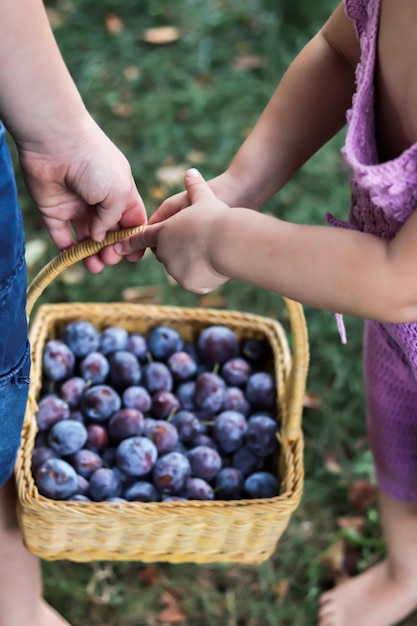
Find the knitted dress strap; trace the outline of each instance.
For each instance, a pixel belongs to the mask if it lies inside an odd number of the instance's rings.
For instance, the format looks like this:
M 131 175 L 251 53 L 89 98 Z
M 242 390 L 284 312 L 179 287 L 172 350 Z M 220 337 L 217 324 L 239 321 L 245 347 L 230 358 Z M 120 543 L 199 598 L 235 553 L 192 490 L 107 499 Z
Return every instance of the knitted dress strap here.
M 358 38 L 361 36 L 365 29 L 368 18 L 368 5 L 371 0 L 344 0 L 345 10 L 347 15 L 354 23 Z

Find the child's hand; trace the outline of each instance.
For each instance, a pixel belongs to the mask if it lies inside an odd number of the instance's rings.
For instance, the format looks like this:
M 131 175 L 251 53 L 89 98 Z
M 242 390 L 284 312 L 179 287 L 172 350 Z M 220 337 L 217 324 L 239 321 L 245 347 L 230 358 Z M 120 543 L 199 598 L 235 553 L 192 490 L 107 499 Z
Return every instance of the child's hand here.
M 218 199 L 222 201 L 231 207 L 242 206 L 258 210 L 260 207 L 256 205 L 245 191 L 245 186 L 246 180 L 242 180 L 229 169 L 220 175 L 208 181 L 208 185 Z M 190 206 L 191 202 L 187 191 L 183 191 L 172 196 L 166 199 L 149 219 L 149 224 L 152 224 L 163 221 L 185 208 Z
M 165 267 L 167 271 L 183 288 L 196 293 L 209 293 L 229 279 L 218 273 L 213 265 L 214 251 L 216 246 L 215 225 L 217 217 L 230 209 L 228 205 L 217 199 L 212 190 L 197 170 L 191 169 L 186 173 L 185 182 L 190 206 L 180 209 L 184 203 L 184 199 L 177 199 L 177 208 L 171 215 L 168 210 L 164 220 L 148 225 L 142 232 L 115 246 L 117 253 L 125 255 L 132 255 L 148 247 L 152 248 L 157 258 Z

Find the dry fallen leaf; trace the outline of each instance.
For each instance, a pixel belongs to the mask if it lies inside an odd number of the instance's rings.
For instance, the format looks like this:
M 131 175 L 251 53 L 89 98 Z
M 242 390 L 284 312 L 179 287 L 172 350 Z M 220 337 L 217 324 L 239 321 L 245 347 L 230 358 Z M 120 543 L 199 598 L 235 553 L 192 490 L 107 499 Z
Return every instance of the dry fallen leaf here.
M 160 622 L 180 623 L 185 622 L 187 618 L 185 613 L 180 605 L 179 599 L 175 593 L 167 590 L 162 595 L 160 599 L 161 603 L 164 607 L 159 613 L 157 617 Z
M 158 568 L 153 565 L 147 565 L 140 571 L 138 577 L 141 583 L 148 587 L 153 587 L 161 583 L 163 580 L 161 573 Z
M 125 103 L 119 102 L 117 103 L 116 103 L 112 106 L 112 110 L 117 116 L 126 118 L 131 116 L 132 112 L 132 110 L 131 106 Z
M 276 595 L 278 603 L 281 604 L 288 594 L 290 585 L 288 579 L 282 579 L 278 581 L 271 584 L 271 591 Z
M 157 45 L 161 45 L 171 43 L 177 41 L 181 36 L 180 30 L 178 28 L 171 26 L 164 26 L 160 27 L 149 28 L 144 30 L 141 35 L 141 39 L 147 43 Z
M 367 480 L 356 480 L 351 483 L 349 487 L 349 494 L 348 498 L 354 509 L 360 512 L 365 511 L 375 503 L 377 496 L 377 492 L 376 487 Z
M 256 55 L 242 55 L 235 58 L 233 65 L 234 68 L 238 70 L 244 71 L 261 68 L 265 66 L 265 60 L 263 57 Z
M 75 285 L 81 283 L 84 278 L 86 273 L 86 269 L 81 265 L 75 265 L 77 266 L 72 266 L 64 270 L 61 275 L 60 278 L 65 284 L 70 285 Z
M 140 68 L 134 65 L 129 65 L 131 66 L 127 66 L 123 71 L 123 74 L 126 79 L 130 81 L 134 81 L 138 79 L 140 75 Z
M 319 560 L 322 565 L 326 568 L 328 578 L 335 584 L 339 584 L 350 577 L 346 569 L 345 564 L 346 545 L 344 539 L 342 538 L 334 542 L 320 555 Z
M 161 301 L 161 291 L 159 287 L 148 286 L 150 287 L 133 287 L 125 289 L 122 293 L 122 297 L 123 301 L 133 303 L 159 304 Z
M 361 516 L 342 516 L 337 518 L 338 526 L 342 529 L 347 529 L 360 530 L 363 526 L 365 522 L 365 518 Z
M 169 165 L 163 166 L 156 171 L 156 174 L 161 183 L 169 187 L 184 184 L 184 177 L 188 167 L 186 164 L 180 164 L 178 165 Z
M 157 202 L 161 202 L 166 198 L 168 194 L 168 188 L 162 185 L 157 185 L 159 186 L 154 186 L 150 188 L 148 192 L 151 199 Z
M 306 408 L 311 408 L 316 409 L 321 408 L 321 401 L 320 397 L 316 394 L 307 390 L 305 393 L 303 402 L 303 406 Z
M 54 30 L 58 28 L 64 24 L 64 20 L 62 14 L 58 11 L 47 6 L 46 11 L 51 28 Z
M 44 258 L 48 248 L 48 245 L 45 240 L 41 239 L 34 239 L 27 241 L 25 254 L 26 262 L 29 270 L 40 261 Z
M 336 474 L 340 474 L 342 471 L 342 467 L 337 460 L 336 456 L 334 453 L 330 453 L 326 458 L 324 462 L 324 467 L 331 473 Z
M 199 306 L 205 308 L 226 308 L 227 304 L 226 300 L 223 296 L 213 293 L 214 294 L 209 294 L 200 298 L 199 302 Z
M 122 20 L 115 14 L 111 13 L 106 15 L 105 20 L 105 24 L 108 31 L 112 33 L 117 34 L 121 32 L 123 30 L 124 26 Z

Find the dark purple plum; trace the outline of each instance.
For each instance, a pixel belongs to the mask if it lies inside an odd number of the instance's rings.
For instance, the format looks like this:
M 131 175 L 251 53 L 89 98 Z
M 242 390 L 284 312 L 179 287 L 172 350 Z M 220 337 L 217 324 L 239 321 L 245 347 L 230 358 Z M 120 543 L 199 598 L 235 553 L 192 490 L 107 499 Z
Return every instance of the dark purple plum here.
M 192 440 L 189 444 L 191 448 L 199 446 L 205 446 L 218 450 L 218 446 L 210 436 L 204 433 L 198 433 Z
M 84 477 L 80 475 L 77 475 L 77 490 L 76 495 L 79 495 L 88 496 L 89 492 L 89 486 L 90 484 L 88 480 Z
M 116 473 L 112 469 L 103 467 L 96 470 L 90 477 L 89 492 L 91 499 L 98 502 L 105 500 L 112 497 L 117 497 L 121 495 L 121 486 L 120 481 Z
M 162 502 L 183 502 L 187 501 L 187 498 L 186 497 L 173 495 L 172 496 L 168 495 L 163 495 L 162 498 Z
M 82 378 L 92 384 L 97 384 L 104 383 L 110 371 L 110 365 L 107 357 L 100 352 L 94 351 L 85 356 L 81 361 L 79 365 L 79 368 Z
M 158 452 L 154 443 L 146 437 L 136 436 L 123 440 L 117 448 L 116 453 L 117 465 L 121 470 L 130 476 L 134 476 L 139 477 L 148 474 L 153 468 L 158 456 Z
M 213 500 L 215 494 L 212 486 L 202 478 L 195 477 L 191 477 L 186 480 L 184 488 L 184 495 L 187 500 Z
M 64 340 L 76 357 L 81 358 L 98 349 L 100 339 L 98 330 L 95 327 L 91 322 L 84 320 L 80 320 L 68 324 L 64 331 Z
M 215 417 L 213 428 L 213 436 L 220 450 L 225 453 L 233 453 L 243 444 L 243 438 L 247 428 L 247 422 L 243 414 L 242 414 L 237 411 L 224 411 Z
M 73 420 L 63 420 L 53 425 L 49 431 L 48 440 L 50 447 L 58 454 L 62 456 L 72 455 L 83 447 L 87 440 L 87 431 L 85 426 L 80 422 Z
M 212 365 L 221 364 L 230 359 L 237 357 L 239 353 L 239 341 L 235 332 L 227 326 L 221 325 L 213 325 L 203 330 L 200 334 L 197 343 L 198 351 L 203 361 Z
M 149 417 L 145 417 L 144 420 L 143 436 L 149 437 L 151 432 L 154 427 L 156 423 L 156 419 Z
M 237 387 L 227 387 L 225 397 L 223 409 L 226 410 L 233 410 L 238 411 L 247 417 L 248 417 L 251 410 L 250 404 L 247 400 L 244 392 L 241 388 Z
M 39 491 L 44 496 L 56 500 L 67 499 L 76 493 L 78 484 L 77 474 L 73 467 L 65 461 L 59 458 L 53 458 L 44 462 L 37 471 L 35 481 Z
M 125 329 L 118 326 L 110 326 L 105 329 L 101 332 L 100 339 L 99 351 L 105 355 L 109 355 L 114 352 L 120 350 L 126 350 L 127 348 L 129 336 L 128 332 Z
M 111 445 L 107 445 L 104 449 L 100 451 L 100 455 L 104 466 L 113 468 L 116 464 L 116 446 Z
M 91 502 L 91 499 L 85 495 L 77 493 L 72 496 L 66 499 L 69 501 L 87 502 Z
M 36 416 L 36 420 L 39 431 L 43 431 L 48 430 L 51 426 L 60 421 L 68 419 L 70 415 L 70 408 L 68 403 L 54 394 L 44 396 L 39 402 Z
M 160 494 L 152 483 L 145 481 L 137 481 L 127 487 L 124 491 L 124 496 L 127 501 L 152 502 L 156 502 L 160 500 Z
M 104 422 L 108 420 L 114 412 L 120 409 L 121 405 L 121 398 L 111 386 L 107 385 L 96 385 L 87 389 L 83 395 L 81 401 L 81 409 L 84 416 L 88 419 L 93 421 Z
M 68 458 L 68 462 L 73 466 L 77 474 L 87 479 L 92 475 L 92 473 L 103 466 L 103 461 L 100 455 L 92 450 L 89 450 L 84 448 L 77 451 Z
M 156 446 L 159 455 L 165 454 L 172 451 L 176 448 L 179 439 L 178 432 L 174 425 L 164 420 L 156 420 L 155 423 L 149 433 L 148 437 Z
M 136 385 L 140 382 L 141 376 L 141 367 L 137 358 L 137 357 L 127 350 L 120 350 L 112 353 L 109 357 L 110 368 L 109 377 L 110 383 L 117 389 L 123 390 L 131 386 Z
M 191 469 L 191 476 L 201 478 L 209 482 L 209 481 L 213 480 L 220 470 L 222 466 L 222 460 L 218 452 L 212 447 L 200 445 L 190 449 L 187 453 L 187 457 L 189 461 Z
M 57 458 L 57 454 L 48 446 L 42 446 L 38 447 L 35 447 L 32 452 L 31 458 L 32 464 L 32 473 L 35 477 L 37 471 L 42 464 L 46 461 L 52 458 Z
M 148 360 L 148 347 L 146 339 L 142 334 L 138 333 L 130 333 L 127 344 L 126 349 L 134 354 L 138 359 L 141 364 L 145 364 Z
M 178 351 L 170 355 L 167 361 L 167 364 L 172 374 L 174 381 L 179 382 L 183 382 L 192 378 L 196 375 L 198 367 L 196 361 L 191 355 L 184 351 Z
M 143 367 L 143 377 L 142 382 L 151 395 L 159 391 L 172 391 L 173 387 L 173 380 L 172 375 L 166 364 L 158 361 L 154 361 Z
M 178 385 L 175 392 L 178 400 L 182 409 L 191 411 L 196 408 L 195 399 L 195 381 L 194 380 L 190 381 L 187 381 Z
M 244 341 L 242 347 L 242 355 L 252 364 L 258 366 L 262 366 L 270 359 L 272 355 L 271 348 L 268 342 L 262 339 L 251 338 Z
M 60 381 L 72 376 L 74 372 L 75 362 L 75 356 L 67 344 L 60 340 L 49 340 L 44 347 L 42 361 L 43 369 L 43 373 L 46 378 L 51 381 Z
M 118 443 L 124 439 L 131 437 L 142 435 L 144 428 L 144 418 L 143 413 L 133 408 L 121 408 L 113 414 L 108 423 L 108 432 L 112 440 Z
M 221 469 L 217 475 L 215 481 L 215 491 L 216 499 L 221 500 L 233 500 L 240 499 L 242 495 L 244 480 L 243 476 L 239 470 L 233 467 L 227 467 Z
M 127 388 L 123 391 L 122 396 L 122 401 L 124 406 L 128 408 L 134 408 L 140 411 L 145 414 L 150 410 L 152 404 L 152 400 L 151 396 L 147 390 L 142 386 L 138 385 L 134 385 Z
M 192 411 L 180 410 L 170 418 L 170 423 L 177 429 L 180 441 L 188 443 L 192 441 L 200 431 L 200 422 L 196 415 Z
M 175 329 L 168 326 L 159 325 L 150 332 L 148 339 L 148 348 L 153 358 L 158 361 L 166 361 L 170 355 L 181 350 L 183 346 L 183 340 L 180 334 Z
M 195 402 L 198 409 L 212 413 L 216 413 L 222 409 L 226 394 L 226 385 L 223 379 L 218 375 L 212 372 L 204 372 L 197 377 L 195 387 Z
M 190 477 L 191 468 L 188 460 L 185 455 L 179 452 L 170 452 L 158 458 L 153 471 L 153 483 L 160 492 L 164 494 L 175 495 L 180 495 L 185 485 L 186 480 Z
M 83 378 L 78 376 L 75 376 L 70 378 L 63 382 L 60 388 L 59 392 L 59 396 L 69 405 L 71 409 L 77 408 L 79 406 L 81 397 L 86 387 L 86 382 Z
M 252 374 L 249 378 L 246 387 L 246 395 L 247 399 L 254 408 L 269 410 L 273 410 L 276 404 L 276 387 L 274 377 L 269 372 L 260 371 Z
M 277 437 L 278 427 L 277 422 L 267 415 L 258 414 L 250 417 L 248 421 L 248 426 L 244 436 L 244 440 L 246 445 L 249 450 L 259 457 L 264 457 L 273 454 L 278 448 L 278 442 Z
M 260 469 L 262 464 L 262 459 L 258 456 L 253 453 L 247 446 L 243 445 L 233 454 L 232 463 L 234 467 L 239 470 L 244 477 L 246 477 L 250 474 Z
M 169 391 L 162 390 L 155 393 L 152 398 L 151 412 L 153 417 L 157 419 L 165 419 L 180 409 L 180 404 L 175 394 Z
M 229 386 L 238 387 L 243 387 L 247 384 L 248 379 L 252 372 L 251 366 L 246 359 L 238 356 L 223 363 L 220 372 L 221 375 Z
M 85 419 L 80 409 L 74 409 L 70 411 L 69 419 L 72 420 L 77 421 L 81 423 L 85 424 Z
M 244 491 L 249 498 L 270 498 L 279 495 L 279 482 L 271 473 L 264 471 L 259 471 L 250 475 L 245 479 L 244 486 Z
M 87 441 L 85 447 L 91 450 L 96 451 L 100 451 L 108 445 L 109 441 L 108 433 L 106 427 L 100 424 L 93 423 L 86 425 L 87 431 Z

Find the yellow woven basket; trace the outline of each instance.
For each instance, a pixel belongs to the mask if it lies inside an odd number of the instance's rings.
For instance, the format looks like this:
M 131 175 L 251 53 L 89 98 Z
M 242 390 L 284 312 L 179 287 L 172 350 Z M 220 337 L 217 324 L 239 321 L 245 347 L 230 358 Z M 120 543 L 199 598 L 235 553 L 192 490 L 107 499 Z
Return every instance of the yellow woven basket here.
M 276 320 L 235 311 L 121 303 L 81 303 L 41 305 L 30 327 L 32 364 L 29 396 L 22 435 L 22 441 L 14 469 L 18 494 L 17 512 L 26 547 L 33 553 L 46 560 L 66 559 L 81 562 L 99 560 L 157 562 L 218 562 L 259 563 L 270 557 L 300 500 L 303 487 L 303 441 L 301 421 L 308 362 L 308 347 L 306 327 L 302 307 L 291 300 L 285 300 L 290 320 L 292 337 L 292 356 L 282 326 Z M 88 319 L 100 329 L 110 325 L 121 325 L 131 332 L 147 333 L 154 326 L 161 323 L 173 326 L 189 341 L 194 340 L 202 329 L 211 324 L 224 324 L 235 330 L 240 338 L 265 338 L 272 348 L 277 389 L 278 418 L 280 422 L 280 451 L 276 461 L 276 471 L 281 485 L 280 496 L 267 499 L 256 499 L 145 503 L 135 502 L 130 503 L 55 501 L 40 495 L 33 479 L 31 469 L 31 457 L 37 432 L 36 417 L 38 397 L 41 389 L 43 348 L 48 339 L 60 337 L 65 324 L 78 319 Z M 129 230 L 110 233 L 104 243 L 84 242 L 60 254 L 43 269 L 28 288 L 28 317 L 43 290 L 61 271 L 79 260 L 96 253 L 100 249 L 139 230 Z

